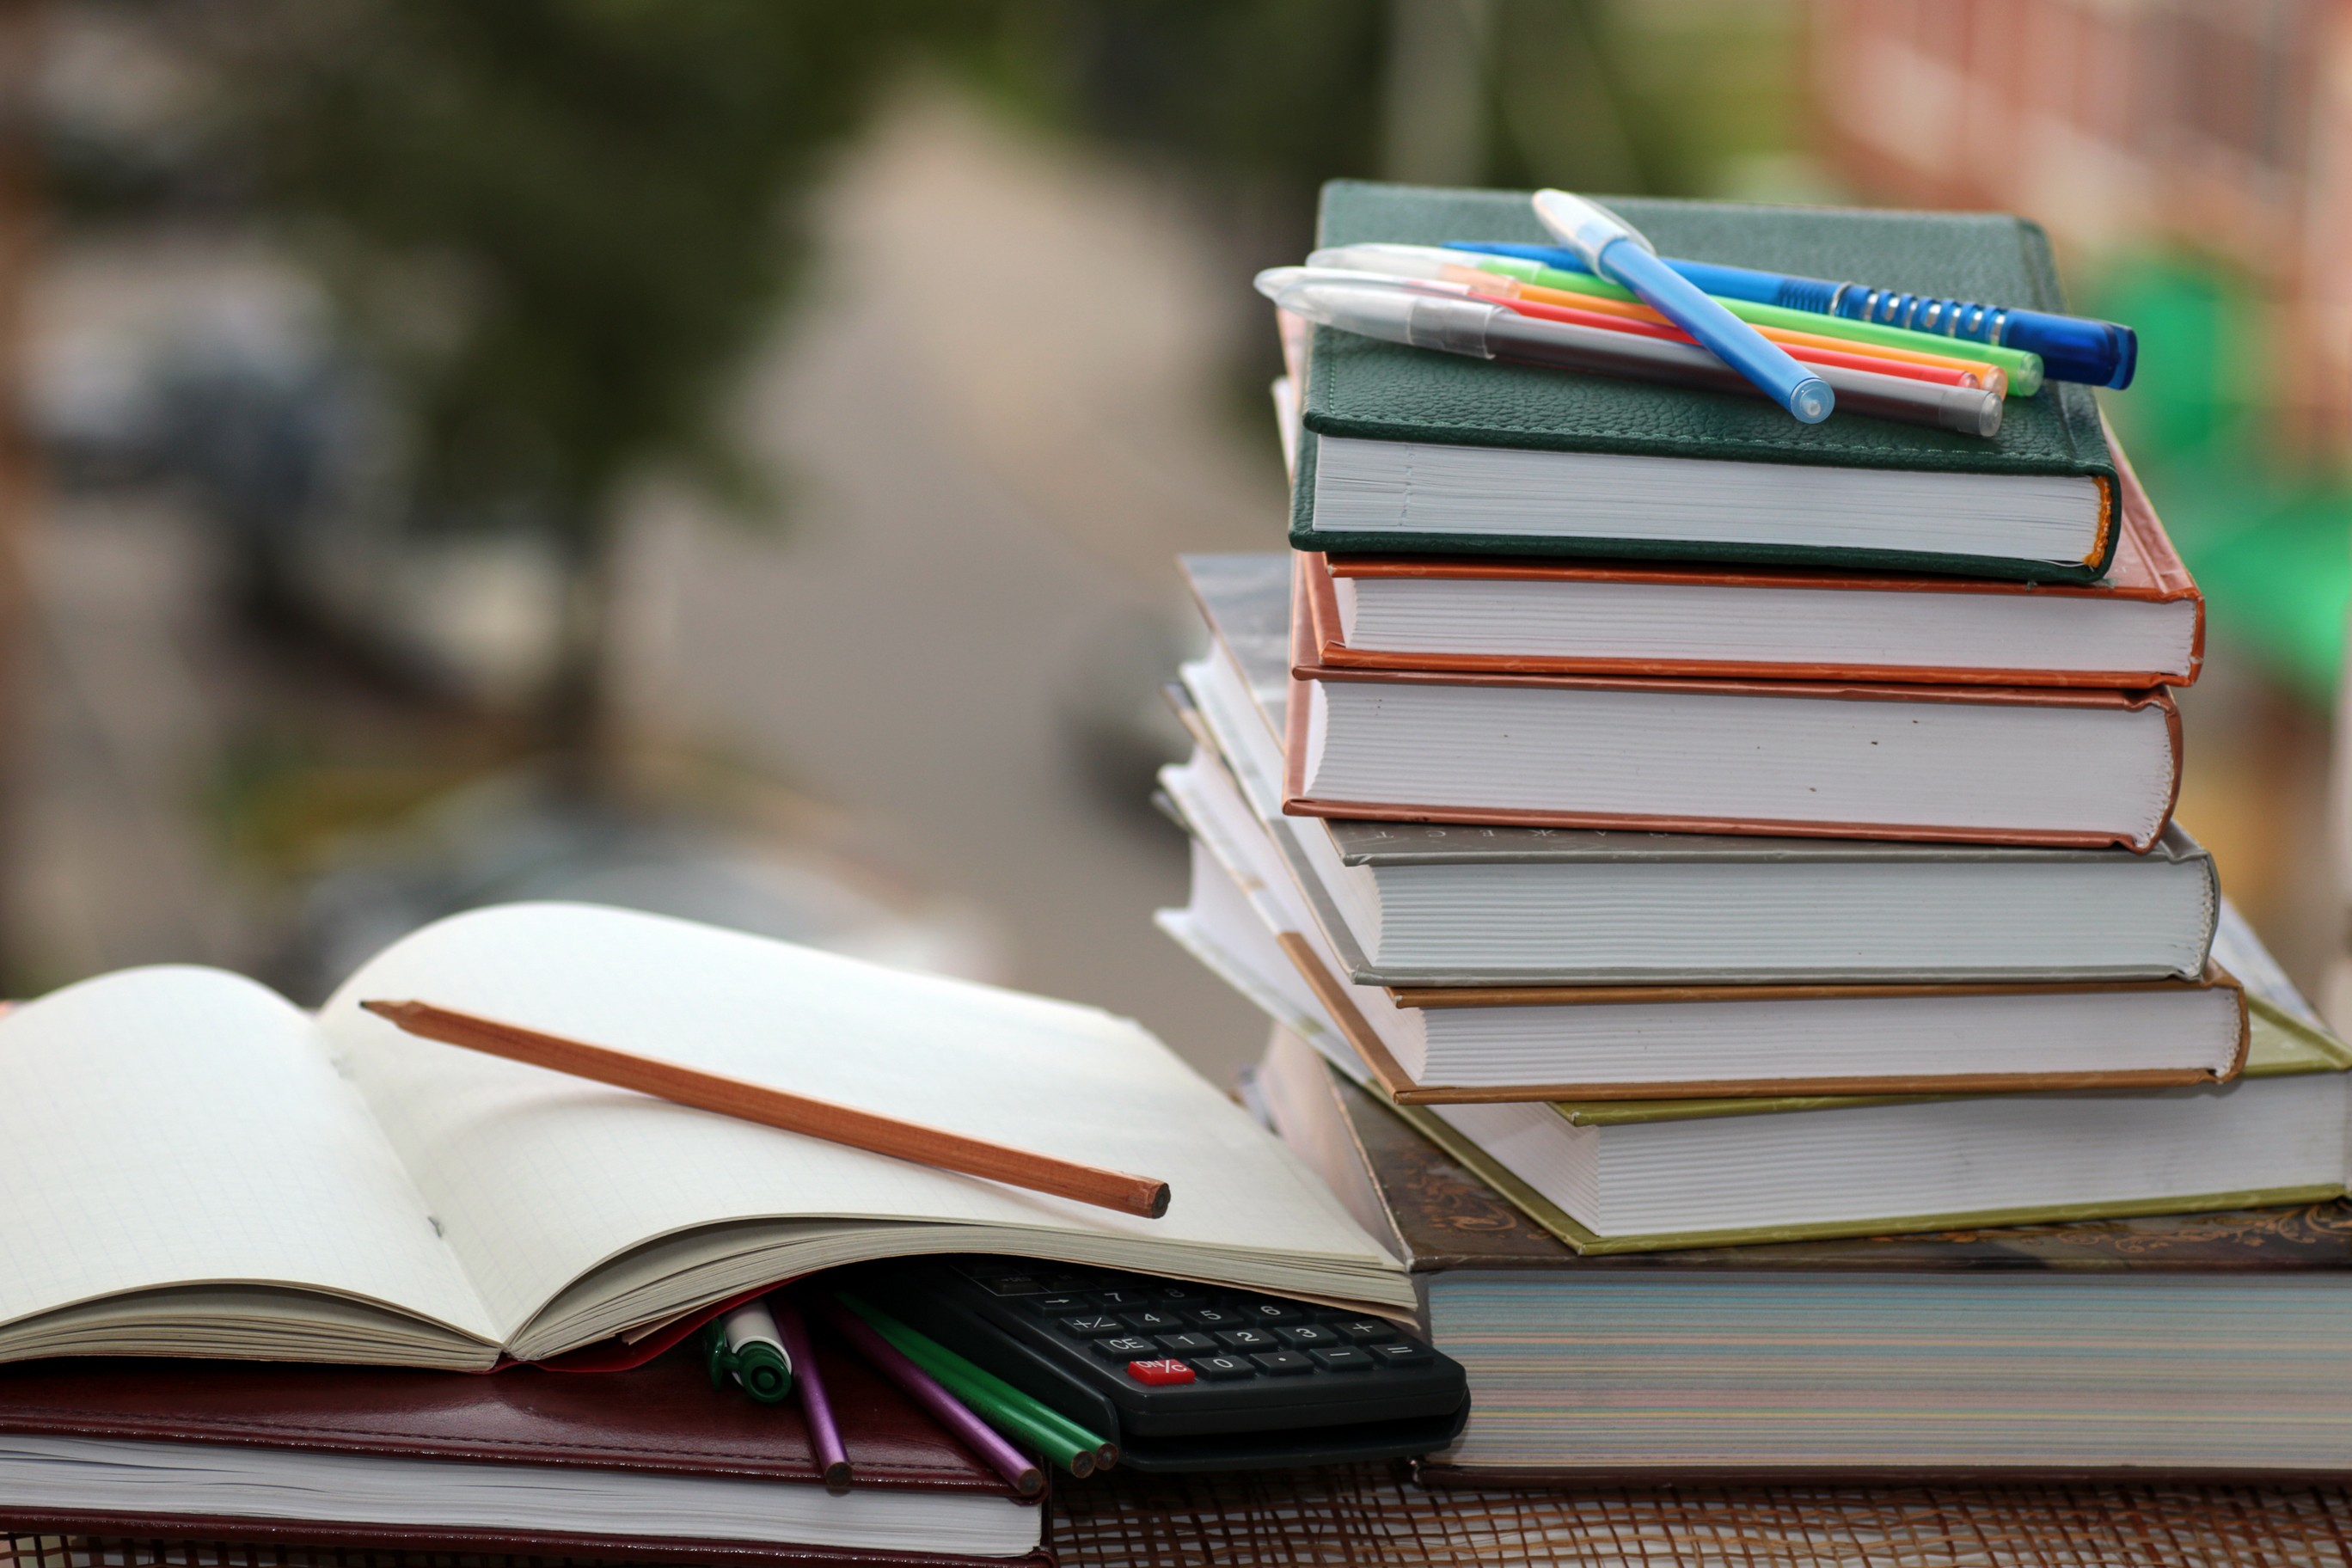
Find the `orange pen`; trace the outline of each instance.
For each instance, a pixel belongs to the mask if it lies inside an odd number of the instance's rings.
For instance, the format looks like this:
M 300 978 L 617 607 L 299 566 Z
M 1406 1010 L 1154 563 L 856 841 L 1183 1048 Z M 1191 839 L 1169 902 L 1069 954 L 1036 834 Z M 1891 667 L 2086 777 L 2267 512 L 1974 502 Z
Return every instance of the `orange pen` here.
M 1790 333 L 1776 340 L 1799 363 L 1833 365 L 1945 384 L 1993 390 L 2006 396 L 2005 375 L 1995 366 L 1965 367 L 1924 363 L 1854 351 L 1854 345 L 1843 342 L 1836 348 L 1820 347 L 1800 341 L 1811 334 Z M 1675 328 L 1624 316 L 1548 303 L 1521 297 L 1491 295 L 1497 301 L 1521 314 L 1588 327 L 1619 331 L 1684 343 L 1696 343 L 1696 339 Z M 1995 381 L 1988 387 L 1983 373 L 1989 371 Z
M 1836 358 L 1814 359 L 1814 363 L 1839 363 L 1885 374 L 1906 374 L 1895 365 L 1921 366 L 1964 373 L 1972 379 L 1952 384 L 1982 387 L 2008 396 L 2008 376 L 2001 368 L 1986 362 L 1868 343 L 1775 327 L 1759 327 L 1756 330 L 1801 361 L 1812 356 L 1795 352 L 1801 348 Z M 1465 284 L 1475 291 L 1515 303 L 1525 302 L 1616 319 L 1621 322 L 1663 327 L 1678 341 L 1693 342 L 1647 306 L 1534 285 L 1472 268 L 1449 266 L 1443 270 L 1448 280 Z M 1579 324 L 1610 324 L 1587 321 Z

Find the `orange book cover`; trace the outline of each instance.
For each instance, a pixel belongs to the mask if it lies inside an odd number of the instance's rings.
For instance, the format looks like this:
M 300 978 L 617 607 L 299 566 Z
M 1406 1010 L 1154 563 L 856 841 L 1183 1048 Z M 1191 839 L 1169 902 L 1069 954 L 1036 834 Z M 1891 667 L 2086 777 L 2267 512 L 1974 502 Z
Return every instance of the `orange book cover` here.
M 2137 690 L 2048 687 L 1901 684 L 1849 679 L 1817 681 L 1672 679 L 1527 673 L 1491 670 L 1370 669 L 1321 664 L 1311 615 L 1308 559 L 1302 552 L 1294 566 L 1291 626 L 1291 691 L 1285 716 L 1283 809 L 1288 815 L 1364 819 L 1698 833 L 1892 838 L 1913 841 L 2087 847 L 2114 843 L 2144 853 L 2169 822 L 2179 787 L 2183 737 L 2178 708 L 2164 686 Z M 1306 687 L 1318 681 L 1632 690 L 1909 703 L 1949 703 L 2138 710 L 2152 707 L 2164 715 L 2171 757 L 2166 810 L 2143 836 L 2126 837 L 2068 830 L 2001 830 L 1927 824 L 1769 820 L 1418 805 L 1324 798 L 1308 795 L 1304 780 L 1311 702 Z
M 1909 684 L 2133 689 L 2193 684 L 2201 667 L 2206 629 L 2203 599 L 2119 447 L 2116 447 L 2124 525 L 2108 577 L 2098 584 L 2030 584 L 1919 574 L 1821 572 L 1791 568 L 1495 560 L 1475 557 L 1306 557 L 1308 602 L 1315 644 L 1313 662 L 1332 669 L 1646 676 L 1847 681 L 1894 681 Z M 1350 647 L 1345 640 L 1335 581 L 1339 577 L 1486 580 L 1979 595 L 2019 595 L 2160 603 L 2185 600 L 2194 605 L 2194 627 L 2185 669 L 2028 670 L 2019 668 L 1801 664 L 1750 661 L 1397 652 Z

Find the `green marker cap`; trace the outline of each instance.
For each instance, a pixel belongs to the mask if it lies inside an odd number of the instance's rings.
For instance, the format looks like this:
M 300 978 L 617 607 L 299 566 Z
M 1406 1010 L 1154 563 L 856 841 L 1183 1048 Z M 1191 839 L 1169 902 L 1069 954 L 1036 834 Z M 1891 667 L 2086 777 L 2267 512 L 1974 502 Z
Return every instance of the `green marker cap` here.
M 714 1322 L 706 1332 L 705 1344 L 706 1367 L 713 1388 L 722 1388 L 733 1380 L 755 1401 L 765 1404 L 782 1403 L 791 1393 L 793 1374 L 788 1358 L 777 1345 L 751 1340 L 739 1349 L 730 1349 L 723 1324 Z

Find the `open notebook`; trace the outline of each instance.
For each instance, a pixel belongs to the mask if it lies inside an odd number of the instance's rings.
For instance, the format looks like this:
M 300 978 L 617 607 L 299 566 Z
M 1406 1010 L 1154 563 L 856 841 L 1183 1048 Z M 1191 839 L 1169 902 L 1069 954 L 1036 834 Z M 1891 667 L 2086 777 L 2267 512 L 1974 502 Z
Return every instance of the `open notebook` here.
M 584 905 L 534 904 L 475 910 L 414 932 L 362 967 L 315 1016 L 234 973 L 180 965 L 125 971 L 62 989 L 0 1019 L 0 1361 L 89 1353 L 236 1356 L 473 1369 L 556 1355 L 773 1281 L 855 1259 L 941 1251 L 1011 1252 L 1409 1310 L 1413 1298 L 1402 1269 L 1278 1144 L 1136 1024 L 1086 1007 L 880 966 L 665 918 Z M 1167 1215 L 1149 1221 L 779 1131 L 407 1036 L 357 1005 L 366 998 L 415 998 L 1067 1158 L 1165 1178 L 1173 1191 Z

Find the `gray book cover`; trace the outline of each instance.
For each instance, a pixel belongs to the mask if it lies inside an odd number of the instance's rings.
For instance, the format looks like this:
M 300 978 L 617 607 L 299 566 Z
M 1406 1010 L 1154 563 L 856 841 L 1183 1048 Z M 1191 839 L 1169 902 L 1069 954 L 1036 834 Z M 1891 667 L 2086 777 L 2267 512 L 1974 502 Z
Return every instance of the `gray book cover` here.
M 2116 847 L 2049 848 L 1859 839 L 1817 839 L 1515 826 L 1494 826 L 1328 819 L 1328 830 L 1344 863 L 1378 868 L 1453 864 L 1485 865 L 1646 862 L 1748 864 L 1853 862 L 1958 864 L 1979 862 L 2050 864 L 2068 861 L 2164 864 L 2211 860 L 2209 853 L 2175 822 L 2146 855 Z

